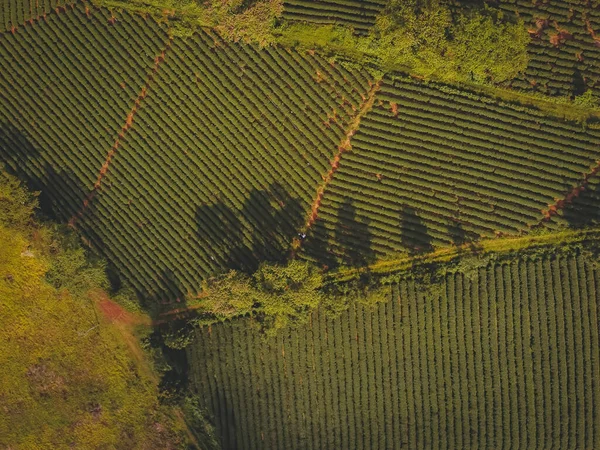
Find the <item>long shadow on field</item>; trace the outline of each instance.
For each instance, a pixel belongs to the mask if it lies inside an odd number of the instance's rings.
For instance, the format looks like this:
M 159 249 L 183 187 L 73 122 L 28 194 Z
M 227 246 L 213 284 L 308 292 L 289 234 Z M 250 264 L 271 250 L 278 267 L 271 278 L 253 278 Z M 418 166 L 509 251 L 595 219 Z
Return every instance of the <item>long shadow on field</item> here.
M 585 190 L 580 193 L 573 201 L 564 207 L 563 215 L 569 226 L 573 228 L 580 228 L 600 224 L 600 184 L 596 185 L 588 185 Z
M 324 226 L 321 219 L 316 223 L 304 247 L 305 254 L 316 260 L 319 265 L 333 270 L 343 264 L 350 267 L 363 267 L 375 262 L 376 254 L 372 247 L 372 235 L 369 225 L 371 221 L 367 218 L 357 218 L 357 210 L 351 198 L 346 197 L 337 209 L 337 219 L 333 233 L 329 233 Z
M 44 157 L 33 140 L 10 124 L 1 124 L 0 129 L 0 166 L 3 162 L 7 170 L 26 182 L 30 190 L 39 192 L 39 202 L 42 215 L 63 224 L 81 211 L 84 201 L 91 191 L 91 187 L 86 187 L 71 168 L 59 167 L 57 162 L 52 165 Z M 118 266 L 118 261 L 114 254 L 114 249 L 109 245 L 105 245 L 103 235 L 107 234 L 99 231 L 100 222 L 97 218 L 97 202 L 92 201 L 85 210 L 84 215 L 78 218 L 78 225 L 83 241 L 92 247 L 108 261 L 107 272 L 113 289 L 117 290 L 122 286 L 123 272 Z M 145 280 L 149 290 L 136 290 L 144 305 L 158 310 L 165 296 L 172 300 L 179 298 L 183 300 L 185 296 L 174 272 L 167 268 L 157 275 L 157 281 Z M 108 230 L 108 234 L 118 232 L 116 225 L 114 230 Z M 135 259 L 130 264 L 135 268 Z
M 410 255 L 415 255 L 429 252 L 433 250 L 432 239 L 424 222 L 419 216 L 417 210 L 408 206 L 404 206 L 400 212 L 400 225 L 401 243 L 408 251 Z
M 579 69 L 575 69 L 573 73 L 572 86 L 572 95 L 577 96 L 582 95 L 586 90 L 586 83 L 584 77 Z
M 362 220 L 357 220 L 357 214 L 356 209 L 351 198 L 345 198 L 343 202 L 338 209 L 338 221 L 336 225 L 334 236 L 335 240 L 339 247 L 340 257 L 343 264 L 353 267 L 362 267 L 370 264 L 375 261 L 375 253 L 372 248 L 372 236 L 369 227 L 370 220 L 367 217 Z
M 299 201 L 291 196 L 279 183 L 274 183 L 264 190 L 251 190 L 240 211 L 236 211 L 220 201 L 210 205 L 200 205 L 196 212 L 197 231 L 200 238 L 219 255 L 211 255 L 215 260 L 223 255 L 225 260 L 221 262 L 222 268 L 253 272 L 262 261 L 283 262 L 288 258 L 290 241 L 301 226 L 305 212 Z
M 44 159 L 33 139 L 29 137 L 9 123 L 2 123 L 0 127 L 0 164 L 3 164 L 8 171 L 25 181 L 31 191 L 40 191 L 39 200 L 41 212 L 47 217 L 54 219 L 60 222 L 65 222 L 78 210 L 89 191 L 71 168 L 57 168 Z
M 459 221 L 453 221 L 449 223 L 447 231 L 450 238 L 455 246 L 460 246 L 466 243 L 468 240 L 467 234 L 462 225 Z
M 447 227 L 447 233 L 452 242 L 455 246 L 459 247 L 465 244 L 469 244 L 473 248 L 474 242 L 478 240 L 480 236 L 476 233 L 472 231 L 468 231 L 464 229 L 462 222 L 457 217 L 453 217 Z

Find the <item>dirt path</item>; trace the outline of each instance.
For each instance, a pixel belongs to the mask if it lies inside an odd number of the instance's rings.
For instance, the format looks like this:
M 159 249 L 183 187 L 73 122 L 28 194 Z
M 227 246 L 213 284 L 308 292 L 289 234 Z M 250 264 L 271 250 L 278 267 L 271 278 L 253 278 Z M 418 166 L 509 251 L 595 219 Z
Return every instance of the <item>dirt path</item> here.
M 544 216 L 538 224 L 538 226 L 548 221 L 561 210 L 572 202 L 576 198 L 578 197 L 581 192 L 585 191 L 590 178 L 600 172 L 600 161 L 597 161 L 595 166 L 588 172 L 584 174 L 582 180 L 566 194 L 564 198 L 556 200 L 554 204 L 549 205 L 547 210 L 541 210 Z
M 304 227 L 298 233 L 305 234 L 312 226 L 318 218 L 318 214 L 323 198 L 326 189 L 333 179 L 338 169 L 343 154 L 352 150 L 351 141 L 352 137 L 358 129 L 362 118 L 372 107 L 375 99 L 375 95 L 379 89 L 381 84 L 381 80 L 379 80 L 371 86 L 364 100 L 360 106 L 358 113 L 354 117 L 346 130 L 345 134 L 338 146 L 338 151 L 330 162 L 331 167 L 327 173 L 322 176 L 323 180 L 322 184 L 317 189 L 316 196 L 312 204 L 310 215 Z M 298 241 L 297 249 L 299 249 L 302 241 Z
M 171 48 L 171 37 L 165 47 L 159 55 L 155 57 L 153 68 L 139 94 L 135 101 L 134 105 L 128 114 L 124 123 L 113 145 L 109 151 L 97 177 L 96 181 L 92 190 L 85 199 L 80 210 L 68 221 L 69 227 L 75 227 L 76 221 L 83 216 L 88 206 L 93 199 L 100 188 L 103 180 L 108 172 L 112 159 L 115 155 L 120 145 L 121 141 L 133 124 L 135 117 L 140 105 L 147 93 L 161 64 L 165 59 L 166 52 Z
M 108 297 L 108 296 L 103 290 L 92 291 L 88 294 L 97 307 L 99 312 L 103 318 L 113 325 L 118 331 L 123 341 L 126 345 L 141 371 L 142 371 L 153 379 L 158 382 L 158 380 L 151 367 L 137 337 L 134 332 L 135 328 L 139 326 L 152 326 L 152 321 L 148 316 L 141 314 L 135 314 L 128 311 Z

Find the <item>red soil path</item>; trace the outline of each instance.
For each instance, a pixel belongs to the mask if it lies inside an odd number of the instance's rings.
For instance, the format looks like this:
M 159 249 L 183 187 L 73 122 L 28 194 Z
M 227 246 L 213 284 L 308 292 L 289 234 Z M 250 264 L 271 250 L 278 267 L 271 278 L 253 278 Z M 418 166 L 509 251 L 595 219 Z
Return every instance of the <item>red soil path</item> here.
M 300 232 L 305 233 L 309 230 L 316 221 L 318 217 L 318 213 L 323 199 L 324 193 L 326 189 L 333 179 L 335 174 L 339 167 L 342 156 L 345 152 L 349 152 L 352 148 L 351 143 L 351 139 L 359 127 L 362 117 L 371 109 L 375 99 L 375 93 L 380 89 L 381 79 L 378 82 L 372 85 L 367 95 L 360 106 L 359 110 L 350 123 L 343 138 L 338 146 L 338 151 L 330 162 L 331 167 L 325 175 L 322 175 L 323 183 L 317 189 L 316 196 L 312 204 L 310 215 L 304 227 Z M 300 246 L 302 241 L 299 242 L 296 248 Z
M 109 298 L 109 296 L 103 290 L 96 290 L 88 293 L 93 302 L 97 305 L 99 311 L 105 319 L 112 323 L 129 326 L 140 325 L 150 325 L 151 321 L 148 317 L 141 314 L 135 314 L 128 311 L 120 305 Z
M 561 210 L 569 204 L 576 198 L 578 197 L 581 192 L 585 191 L 589 181 L 589 179 L 600 172 L 600 161 L 597 161 L 597 165 L 587 173 L 583 175 L 583 177 L 580 183 L 569 191 L 563 199 L 556 199 L 554 204 L 549 205 L 547 210 L 541 210 L 544 216 L 540 222 L 540 224 L 548 221 Z
M 140 105 L 147 93 L 161 64 L 165 59 L 166 52 L 171 48 L 171 37 L 162 51 L 155 59 L 153 68 L 139 94 L 135 101 L 134 105 L 128 114 L 124 123 L 113 145 L 109 151 L 95 182 L 92 190 L 86 197 L 80 210 L 70 219 L 68 223 L 70 227 L 74 227 L 78 218 L 82 218 L 86 209 L 95 196 L 97 192 L 101 187 L 102 181 L 108 171 L 110 164 L 120 145 L 121 141 L 134 122 L 135 117 Z

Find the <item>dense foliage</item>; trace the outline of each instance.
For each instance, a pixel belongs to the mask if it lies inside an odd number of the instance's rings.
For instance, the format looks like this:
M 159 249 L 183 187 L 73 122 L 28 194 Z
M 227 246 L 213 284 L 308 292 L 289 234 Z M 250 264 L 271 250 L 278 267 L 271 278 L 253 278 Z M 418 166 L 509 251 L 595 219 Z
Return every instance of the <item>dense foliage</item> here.
M 293 261 L 285 266 L 264 264 L 251 276 L 232 271 L 222 277 L 211 279 L 204 283 L 199 310 L 201 315 L 210 315 L 220 320 L 251 314 L 259 319 L 270 333 L 275 333 L 290 323 L 302 323 L 308 319 L 309 313 L 325 302 L 325 294 L 319 289 L 323 286 L 322 275 L 306 262 Z
M 376 19 L 375 25 L 366 36 L 354 36 L 351 29 L 332 26 L 299 25 L 285 26 L 279 31 L 281 42 L 288 45 L 319 46 L 334 53 L 340 53 L 365 62 L 374 60 L 383 70 L 401 69 L 416 75 L 449 81 L 502 82 L 513 78 L 524 71 L 528 62 L 527 47 L 529 36 L 522 21 L 512 23 L 503 20 L 501 14 L 488 8 L 481 11 L 477 9 L 451 10 L 449 4 L 442 0 L 392 0 Z
M 205 325 L 250 315 L 259 325 L 262 331 L 268 335 L 275 335 L 286 327 L 295 327 L 306 323 L 313 312 L 319 309 L 335 316 L 355 302 L 373 304 L 387 300 L 387 292 L 385 287 L 380 287 L 375 283 L 368 285 L 363 282 L 348 283 L 342 286 L 326 287 L 322 272 L 315 266 L 306 262 L 294 260 L 285 265 L 264 263 L 251 275 L 233 271 L 204 281 L 202 292 L 198 295 L 188 299 L 190 306 L 197 312 L 196 324 Z
M 38 225 L 31 216 L 37 203 L 19 184 L 15 179 L 0 170 L 0 446 L 7 448 L 65 449 L 70 448 L 111 448 L 120 449 L 178 448 L 184 444 L 181 426 L 169 415 L 174 412 L 159 404 L 157 385 L 152 373 L 130 353 L 118 329 L 100 318 L 93 300 L 107 284 L 103 266 L 89 262 L 80 248 L 53 227 Z
M 489 248 L 508 253 L 529 245 L 549 249 L 559 241 L 586 242 L 600 231 L 564 231 L 599 224 L 600 129 L 591 107 L 597 106 L 597 1 L 498 0 L 493 8 L 452 0 L 60 0 L 31 1 L 7 0 L 0 9 L 0 162 L 38 191 L 44 212 L 72 227 L 108 264 L 91 259 L 75 237 L 31 218 L 37 203 L 12 176 L 0 175 L 0 448 L 169 448 L 182 445 L 181 412 L 157 401 L 180 402 L 196 437 L 207 449 L 219 448 L 207 416 L 214 414 L 225 448 L 597 448 L 600 444 L 597 407 L 599 400 L 598 265 L 571 247 L 563 252 L 523 255 L 499 262 Z M 106 300 L 107 268 L 113 285 L 129 285 L 162 326 L 143 341 L 152 353 L 163 349 L 161 391 L 132 334 L 96 315 L 96 305 Z M 574 113 L 554 115 L 545 99 L 538 110 L 511 101 L 525 95 L 499 86 L 571 95 Z M 116 299 L 130 306 L 136 302 L 122 289 Z
M 170 32 L 176 36 L 190 36 L 202 27 L 211 27 L 220 33 L 223 38 L 235 42 L 242 41 L 248 43 L 255 43 L 262 47 L 273 42 L 273 37 L 271 29 L 277 18 L 281 16 L 283 8 L 283 0 L 209 0 L 205 1 L 191 0 L 91 0 L 94 4 L 111 8 L 130 10 L 145 14 L 149 14 L 159 20 L 168 22 L 170 26 Z

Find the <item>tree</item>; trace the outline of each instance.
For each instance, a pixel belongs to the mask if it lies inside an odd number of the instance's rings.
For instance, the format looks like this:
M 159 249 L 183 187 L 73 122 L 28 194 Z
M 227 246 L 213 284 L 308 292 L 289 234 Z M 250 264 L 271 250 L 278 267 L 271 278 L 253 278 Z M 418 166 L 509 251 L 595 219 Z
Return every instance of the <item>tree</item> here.
M 527 48 L 530 38 L 522 19 L 515 23 L 504 22 L 502 13 L 489 7 L 478 9 L 465 7 L 451 11 L 448 2 L 440 0 L 392 0 L 378 18 L 374 30 L 375 39 L 369 46 L 374 49 L 373 53 L 380 58 L 384 66 L 398 64 L 406 66 L 411 72 L 424 76 L 434 75 L 439 78 L 450 81 L 468 79 L 479 82 L 502 82 L 513 78 L 526 69 L 528 62 Z
M 324 299 L 326 294 L 321 291 L 323 281 L 320 273 L 311 263 L 293 260 L 286 265 L 263 263 L 252 276 L 234 271 L 229 272 L 219 277 L 212 278 L 204 284 L 202 293 L 197 297 L 200 315 L 199 323 L 208 323 L 225 320 L 240 316 L 251 315 L 261 322 L 264 331 L 271 335 L 291 323 L 304 323 L 309 315 Z M 195 299 L 189 299 L 191 304 Z
M 494 20 L 492 16 L 475 13 L 469 16 L 463 15 L 459 17 L 452 31 L 453 38 L 450 44 L 450 54 L 456 71 L 468 75 L 475 81 L 485 81 L 502 82 L 512 79 L 519 73 L 524 71 L 528 63 L 527 48 L 530 38 L 522 20 L 513 24 Z

